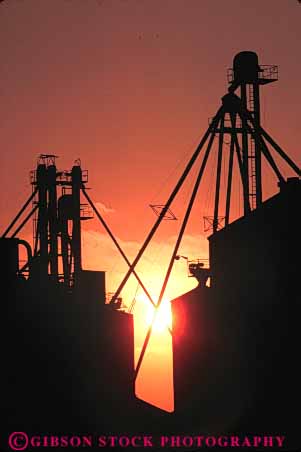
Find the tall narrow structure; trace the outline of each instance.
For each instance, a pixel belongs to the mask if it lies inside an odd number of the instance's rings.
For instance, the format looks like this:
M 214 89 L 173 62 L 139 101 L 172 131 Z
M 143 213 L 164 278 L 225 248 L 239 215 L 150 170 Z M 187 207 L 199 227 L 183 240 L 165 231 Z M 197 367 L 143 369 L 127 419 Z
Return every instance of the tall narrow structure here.
M 6 303 L 1 313 L 0 350 L 6 371 L 0 387 L 1 406 L 7 417 L 1 427 L 0 450 L 8 432 L 16 429 L 30 433 L 41 431 L 106 431 L 114 424 L 120 430 L 125 424 L 121 414 L 120 405 L 127 407 L 134 403 L 134 345 L 133 316 L 123 311 L 121 304 L 106 304 L 105 271 L 84 270 L 82 263 L 82 221 L 92 218 L 91 210 L 81 200 L 88 178 L 87 171 L 83 171 L 79 161 L 75 162 L 71 170 L 61 171 L 56 168 L 56 155 L 39 155 L 36 169 L 31 173 L 32 194 L 0 238 L 1 266 L 0 280 L 2 287 L 6 286 Z M 34 215 L 34 234 L 33 246 L 19 238 L 20 231 Z M 26 262 L 22 263 L 19 251 L 20 246 L 25 247 Z M 24 213 L 33 204 L 28 216 Z
M 79 277 L 82 269 L 81 230 L 81 221 L 93 218 L 92 212 L 87 205 L 81 202 L 81 191 L 88 179 L 88 172 L 81 169 L 80 162 L 76 161 L 71 171 L 58 171 L 56 167 L 56 155 L 39 155 L 37 169 L 31 172 L 31 181 L 35 195 L 33 202 L 37 207 L 37 212 L 34 221 L 34 248 L 33 259 L 35 268 L 41 278 L 49 278 L 54 282 L 63 282 L 66 287 L 72 287 L 75 279 Z
M 243 170 L 245 188 L 244 189 L 244 210 L 245 214 L 257 207 L 261 204 L 262 200 L 261 144 L 256 132 L 260 127 L 260 87 L 269 83 L 275 82 L 278 78 L 278 66 L 259 66 L 258 56 L 255 52 L 245 51 L 236 55 L 233 61 L 233 69 L 228 70 L 228 80 L 230 84 L 229 92 L 234 92 L 239 89 L 243 109 L 249 112 L 253 120 L 252 127 L 248 128 L 247 118 L 243 117 L 241 120 L 241 143 Z
M 209 236 L 210 288 L 201 284 L 195 289 L 172 301 L 175 411 L 181 413 L 190 413 L 191 425 L 214 432 L 234 431 L 242 435 L 249 432 L 287 435 L 285 449 L 292 450 L 298 445 L 298 427 L 294 413 L 300 402 L 300 372 L 297 365 L 298 347 L 300 335 L 296 320 L 300 298 L 298 270 L 298 263 L 301 250 L 301 239 L 299 230 L 301 190 L 300 169 L 260 125 L 260 86 L 277 80 L 277 68 L 273 66 L 260 66 L 255 52 L 242 52 L 234 57 L 233 69 L 229 71 L 229 93 L 223 97 L 223 112 L 218 126 L 215 130 L 219 138 L 215 203 L 212 227 L 213 234 Z M 243 189 L 244 215 L 235 221 L 229 219 L 233 162 L 236 153 Z M 221 224 L 219 217 L 219 200 L 224 138 L 227 133 L 230 137 L 225 224 Z M 266 159 L 278 179 L 278 192 L 271 199 L 262 200 L 261 157 Z M 286 180 L 278 168 L 268 147 L 269 143 L 297 175 Z M 234 93 L 239 90 L 240 97 Z

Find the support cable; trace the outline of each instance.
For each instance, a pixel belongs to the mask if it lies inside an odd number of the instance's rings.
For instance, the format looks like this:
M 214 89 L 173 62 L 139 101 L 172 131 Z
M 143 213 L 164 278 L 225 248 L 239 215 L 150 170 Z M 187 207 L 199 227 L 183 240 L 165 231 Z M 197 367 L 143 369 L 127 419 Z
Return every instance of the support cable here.
M 25 225 L 37 209 L 38 207 L 38 203 L 37 206 L 36 204 L 30 213 L 29 213 L 21 224 L 16 230 L 11 237 L 11 238 L 15 238 L 16 236 Z
M 135 371 L 134 379 L 136 380 L 149 342 L 152 331 L 152 328 L 154 323 L 166 289 L 174 263 L 176 255 L 177 256 L 179 247 L 188 222 L 193 205 L 198 191 L 210 152 L 215 135 L 217 126 L 219 119 L 215 123 L 201 166 L 186 212 L 174 249 L 166 274 L 155 310 L 153 314 L 153 318 L 150 326 L 147 332 L 144 342 Z
M 253 117 L 249 113 L 248 111 L 243 108 L 243 105 L 239 116 L 246 118 L 246 121 L 249 120 L 252 126 L 251 128 L 247 122 L 246 123 L 248 131 L 253 137 L 253 138 L 258 140 L 262 147 L 262 152 L 268 162 L 278 178 L 279 182 L 284 182 L 284 178 L 282 175 L 273 158 L 263 138 L 264 133 L 262 128 L 257 127 Z M 288 158 L 293 165 L 298 169 L 298 167 Z
M 230 151 L 229 155 L 228 174 L 227 188 L 226 203 L 225 221 L 225 225 L 229 225 L 230 211 L 231 200 L 232 184 L 233 162 L 234 158 L 234 140 L 232 135 L 231 133 Z
M 2 236 L 2 238 L 5 238 L 6 236 L 15 224 L 26 209 L 35 196 L 38 190 L 36 187 L 35 189 L 28 200 L 26 202 L 22 208 L 11 223 L 10 224 L 5 231 Z
M 267 161 L 270 165 L 277 177 L 279 181 L 280 182 L 284 182 L 284 178 L 276 164 L 264 140 L 262 136 L 258 132 L 254 127 L 254 131 L 248 124 L 248 129 L 250 133 L 251 133 L 253 137 L 257 136 L 257 138 L 262 148 L 262 152 Z
M 114 243 L 116 247 L 128 265 L 130 267 L 131 267 L 131 263 L 128 259 L 112 232 L 99 212 L 83 186 L 82 187 L 82 191 L 87 200 L 95 213 L 97 217 Z M 133 270 L 133 274 L 136 278 L 141 287 L 152 304 L 155 308 L 156 305 L 147 289 L 146 288 L 139 276 L 136 272 L 137 271 Z M 172 335 L 172 331 L 169 327 L 169 331 Z M 110 303 L 113 303 L 113 297 Z
M 234 140 L 235 147 L 241 176 L 243 191 L 244 194 L 247 189 L 245 182 L 244 171 L 243 163 L 241 155 L 240 146 L 238 141 L 237 134 L 234 132 L 232 132 L 232 136 Z M 233 119 L 231 115 L 231 121 L 232 129 L 234 129 L 234 117 Z M 249 198 L 247 201 L 247 211 L 251 211 L 250 210 Z
M 166 213 L 177 194 L 184 182 L 197 158 L 198 157 L 212 130 L 215 130 L 216 126 L 220 119 L 221 115 L 224 110 L 224 106 L 221 106 L 218 111 L 214 118 L 212 124 L 208 128 L 203 137 L 200 143 L 186 167 L 176 186 L 172 192 L 167 202 L 161 212 L 158 218 L 147 237 L 145 241 L 121 283 L 116 292 L 111 302 L 115 302 L 129 278 L 144 252 L 155 233 L 164 217 Z
M 214 209 L 213 230 L 213 232 L 216 232 L 218 228 L 218 212 L 219 208 L 220 190 L 221 179 L 222 165 L 223 149 L 224 127 L 224 115 L 221 120 L 220 127 L 219 139 L 218 156 L 217 168 L 216 177 L 215 200 Z
M 261 128 L 260 126 L 259 131 L 278 153 L 299 176 L 301 176 L 301 170 L 294 162 L 282 149 L 272 138 L 262 127 Z

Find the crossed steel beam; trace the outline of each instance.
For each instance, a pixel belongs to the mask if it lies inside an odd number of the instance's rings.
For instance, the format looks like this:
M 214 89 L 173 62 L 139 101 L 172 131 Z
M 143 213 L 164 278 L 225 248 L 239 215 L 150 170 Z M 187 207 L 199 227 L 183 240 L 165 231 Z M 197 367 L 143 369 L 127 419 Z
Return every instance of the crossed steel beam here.
M 137 377 L 151 336 L 153 323 L 155 322 L 158 311 L 161 304 L 179 247 L 196 197 L 203 174 L 206 166 L 218 125 L 223 129 L 224 119 L 226 113 L 230 114 L 232 126 L 235 130 L 235 120 L 237 115 L 247 120 L 247 131 L 259 140 L 261 145 L 263 154 L 280 181 L 284 179 L 266 145 L 263 139 L 263 136 L 298 175 L 301 176 L 301 170 L 287 155 L 262 127 L 256 125 L 250 112 L 245 109 L 239 97 L 232 93 L 228 93 L 223 99 L 223 104 L 218 111 L 185 169 L 176 186 L 172 192 L 159 217 L 155 223 L 141 248 L 116 292 L 112 300 L 113 303 L 120 294 L 129 277 L 134 271 L 135 268 L 173 201 L 184 182 L 207 140 L 210 136 L 209 142 L 201 165 L 178 237 L 174 250 L 171 257 L 159 297 L 155 307 L 151 324 L 146 334 L 145 338 L 135 371 L 135 381 Z M 236 132 L 234 130 L 231 134 L 231 140 L 229 161 L 230 175 L 228 172 L 228 178 L 232 177 L 232 171 L 234 152 L 235 148 L 241 175 L 243 188 L 246 189 L 245 182 L 242 155 Z M 231 187 L 227 194 L 226 211 L 227 220 L 229 221 L 229 215 Z M 220 135 L 219 146 L 219 164 L 221 160 L 223 137 L 223 130 Z M 232 100 L 235 100 L 236 108 L 233 110 Z M 217 181 L 216 189 L 219 189 L 219 181 Z M 218 201 L 216 201 L 215 210 L 217 209 Z
M 244 107 L 240 98 L 232 92 L 223 97 L 223 102 L 212 121 L 188 163 L 181 176 L 145 240 L 132 264 L 128 259 L 111 230 L 97 209 L 87 192 L 84 184 L 82 184 L 81 190 L 101 223 L 110 237 L 129 268 L 113 297 L 111 303 L 116 301 L 132 273 L 133 274 L 154 308 L 152 322 L 148 329 L 138 361 L 134 377 L 136 381 L 152 332 L 152 328 L 159 310 L 171 273 L 192 209 L 207 163 L 215 136 L 219 133 L 218 165 L 217 172 L 215 207 L 215 217 L 217 217 L 218 211 L 220 183 L 220 175 L 222 158 L 225 114 L 229 113 L 231 122 L 231 137 L 228 170 L 228 185 L 226 199 L 226 211 L 225 224 L 229 223 L 230 202 L 234 153 L 236 151 L 243 189 L 246 190 L 244 163 L 235 127 L 237 115 L 245 122 L 248 133 L 260 144 L 260 150 L 275 173 L 279 181 L 283 183 L 284 179 L 266 144 L 267 141 L 287 164 L 301 177 L 301 170 L 263 128 L 255 122 L 251 112 Z M 186 211 L 168 267 L 165 276 L 157 303 L 155 303 L 143 282 L 136 272 L 135 268 L 153 237 L 186 179 L 206 143 L 209 137 L 207 146 Z M 1 237 L 6 237 L 37 193 L 37 188 L 35 190 L 20 211 L 5 231 Z M 39 205 L 36 205 L 17 229 L 12 237 L 16 236 L 27 222 Z M 168 327 L 169 331 L 172 335 L 172 330 Z

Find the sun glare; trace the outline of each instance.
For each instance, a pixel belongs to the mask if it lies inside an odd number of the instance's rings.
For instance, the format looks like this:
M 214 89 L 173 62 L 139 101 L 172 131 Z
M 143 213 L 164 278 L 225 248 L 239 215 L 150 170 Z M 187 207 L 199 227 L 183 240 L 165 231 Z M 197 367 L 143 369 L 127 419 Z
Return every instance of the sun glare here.
M 135 386 L 135 393 L 137 397 L 168 412 L 173 412 L 174 408 L 173 379 L 172 336 L 168 328 L 172 328 L 172 318 L 170 301 L 163 299 L 159 309 L 157 311 L 144 293 L 140 293 L 136 298 L 137 302 L 135 310 L 135 365 L 137 365 L 148 329 L 152 326 L 152 332 L 149 343 Z M 157 303 L 158 297 L 152 294 L 153 301 Z
M 145 306 L 144 313 L 144 317 L 143 321 L 148 329 L 151 325 L 154 333 L 164 333 L 169 327 L 171 330 L 172 324 L 172 317 L 170 303 L 167 299 L 163 299 L 159 308 L 157 309 L 153 306 L 145 295 L 141 294 L 138 298 Z M 154 296 L 153 300 L 158 301 Z

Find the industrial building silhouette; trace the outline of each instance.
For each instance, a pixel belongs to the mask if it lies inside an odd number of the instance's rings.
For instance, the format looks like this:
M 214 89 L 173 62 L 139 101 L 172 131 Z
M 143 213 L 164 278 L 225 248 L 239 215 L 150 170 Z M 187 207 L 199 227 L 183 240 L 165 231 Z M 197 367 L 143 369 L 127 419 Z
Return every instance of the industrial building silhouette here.
M 57 170 L 55 155 L 41 155 L 31 178 L 33 193 L 0 239 L 2 300 L 1 323 L 1 409 L 5 416 L 1 425 L 0 447 L 6 451 L 8 432 L 25 431 L 30 433 L 73 432 L 93 432 L 109 434 L 132 433 L 161 434 L 281 434 L 286 437 L 284 450 L 293 450 L 300 447 L 298 412 L 300 401 L 300 371 L 298 367 L 300 334 L 298 317 L 300 297 L 299 283 L 301 246 L 300 224 L 301 170 L 260 125 L 260 86 L 278 80 L 277 66 L 260 66 L 256 53 L 247 51 L 234 56 L 233 70 L 229 71 L 229 91 L 222 99 L 222 104 L 168 201 L 159 212 L 158 219 L 145 243 L 145 248 L 168 211 L 174 198 L 208 140 L 208 144 L 190 203 L 192 208 L 214 139 L 218 137 L 218 156 L 214 212 L 211 219 L 212 233 L 209 238 L 209 269 L 200 264 L 190 267 L 199 282 L 197 288 L 172 301 L 173 325 L 172 329 L 175 411 L 167 413 L 135 398 L 134 384 L 140 367 L 134 369 L 133 315 L 121 309 L 120 292 L 141 257 L 143 250 L 129 267 L 129 271 L 119 289 L 110 301 L 106 301 L 105 272 L 83 270 L 81 255 L 81 222 L 91 217 L 93 211 L 111 232 L 86 192 L 87 173 L 82 170 L 80 161 L 76 162 L 70 171 Z M 244 216 L 231 222 L 231 202 L 233 162 L 236 157 L 238 164 L 243 190 Z M 278 193 L 269 199 L 263 200 L 261 160 L 264 156 L 278 179 Z M 230 136 L 225 212 L 221 216 L 220 185 L 225 134 Z M 34 216 L 34 247 L 18 237 L 22 227 Z M 296 174 L 285 180 L 269 149 L 270 145 Z M 21 247 L 25 247 L 27 257 L 25 265 L 21 264 L 19 254 Z M 190 213 L 189 206 L 181 231 L 183 236 Z M 148 343 L 148 337 L 139 361 L 140 366 Z M 31 212 L 21 221 L 22 216 L 31 204 Z M 82 204 L 83 195 L 89 203 Z M 172 259 L 178 255 L 176 246 Z M 205 284 L 210 276 L 210 288 Z

